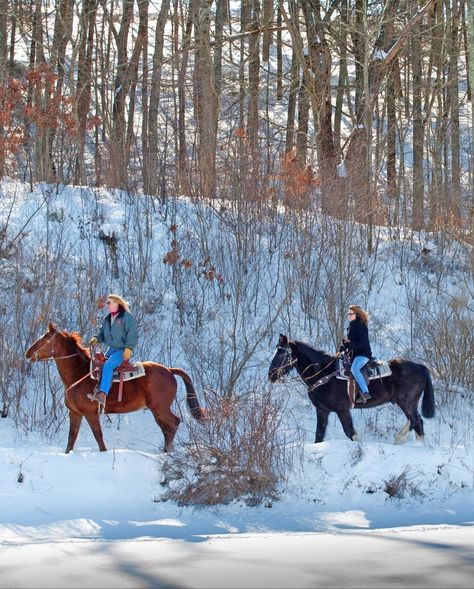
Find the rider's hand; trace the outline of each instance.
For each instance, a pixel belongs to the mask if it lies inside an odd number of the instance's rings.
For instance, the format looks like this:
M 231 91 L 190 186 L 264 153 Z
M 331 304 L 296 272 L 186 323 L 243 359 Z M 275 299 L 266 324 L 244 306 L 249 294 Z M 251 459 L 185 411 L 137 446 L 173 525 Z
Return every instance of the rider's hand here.
M 92 346 L 97 344 L 98 343 L 98 339 L 94 336 L 89 340 L 89 345 Z
M 123 360 L 128 361 L 131 357 L 133 352 L 132 351 L 130 348 L 125 348 L 122 356 L 123 358 Z

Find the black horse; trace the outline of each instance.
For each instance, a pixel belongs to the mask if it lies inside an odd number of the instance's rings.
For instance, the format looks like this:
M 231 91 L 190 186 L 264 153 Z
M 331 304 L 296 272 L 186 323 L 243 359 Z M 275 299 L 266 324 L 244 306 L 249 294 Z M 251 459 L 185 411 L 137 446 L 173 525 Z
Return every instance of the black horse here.
M 334 411 L 338 416 L 346 436 L 352 440 L 357 440 L 358 436 L 354 428 L 350 410 L 352 406 L 346 381 L 335 378 L 337 357 L 316 349 L 300 341 L 293 341 L 281 334 L 276 351 L 270 366 L 268 375 L 271 382 L 276 382 L 295 367 L 308 389 L 308 395 L 316 410 L 317 416 L 316 443 L 324 441 L 329 414 Z M 398 405 L 409 421 L 395 438 L 395 443 L 401 444 L 406 441 L 409 432 L 414 428 L 417 439 L 424 440 L 423 421 L 418 412 L 418 402 L 423 392 L 422 407 L 422 415 L 427 418 L 433 418 L 435 413 L 434 393 L 429 371 L 424 365 L 404 359 L 392 359 L 389 363 L 392 374 L 383 378 L 371 380 L 369 386 L 371 398 L 366 404 L 355 404 L 356 408 L 371 408 L 390 402 Z

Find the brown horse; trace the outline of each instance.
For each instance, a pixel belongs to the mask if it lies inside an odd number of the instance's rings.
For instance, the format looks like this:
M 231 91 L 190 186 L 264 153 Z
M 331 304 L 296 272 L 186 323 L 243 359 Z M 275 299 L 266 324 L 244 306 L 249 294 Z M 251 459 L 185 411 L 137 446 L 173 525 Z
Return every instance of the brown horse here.
M 69 411 L 70 426 L 66 454 L 73 450 L 83 417 L 85 417 L 91 428 L 100 450 L 106 452 L 99 416 L 97 403 L 90 400 L 86 395 L 94 390 L 96 381 L 90 377 L 90 351 L 82 345 L 80 335 L 58 330 L 54 324 L 50 322 L 47 331 L 24 354 L 31 362 L 54 359 L 65 388 L 65 404 Z M 199 421 L 206 419 L 206 412 L 201 408 L 190 377 L 185 371 L 179 368 L 168 368 L 156 362 L 144 362 L 145 375 L 123 383 L 122 401 L 118 401 L 118 383 L 114 383 L 107 398 L 105 413 L 128 413 L 148 407 L 163 432 L 165 442 L 164 451 L 170 451 L 181 419 L 170 410 L 176 396 L 177 388 L 176 374 L 185 382 L 187 403 L 192 416 Z

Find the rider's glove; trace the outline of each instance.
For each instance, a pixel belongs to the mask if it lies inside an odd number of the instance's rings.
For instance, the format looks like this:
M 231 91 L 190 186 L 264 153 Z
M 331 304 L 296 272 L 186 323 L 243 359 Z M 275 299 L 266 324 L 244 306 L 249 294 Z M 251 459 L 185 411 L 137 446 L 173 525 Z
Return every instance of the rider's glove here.
M 89 345 L 92 346 L 97 344 L 98 343 L 98 339 L 94 336 L 89 340 Z
M 133 352 L 132 351 L 130 348 L 125 348 L 122 356 L 123 358 L 123 360 L 128 361 L 131 357 Z

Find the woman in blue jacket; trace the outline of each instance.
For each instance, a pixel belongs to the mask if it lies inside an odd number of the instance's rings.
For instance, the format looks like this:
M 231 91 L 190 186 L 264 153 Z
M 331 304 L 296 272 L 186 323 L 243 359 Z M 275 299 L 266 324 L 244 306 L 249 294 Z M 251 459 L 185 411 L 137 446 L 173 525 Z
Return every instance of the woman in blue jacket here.
M 128 303 L 121 297 L 115 294 L 109 294 L 106 300 L 106 304 L 108 313 L 104 319 L 96 336 L 92 337 L 89 343 L 93 345 L 99 342 L 105 344 L 108 348 L 106 352 L 107 361 L 103 364 L 101 379 L 99 385 L 99 393 L 94 392 L 86 395 L 92 400 L 104 405 L 107 396 L 112 385 L 114 369 L 118 367 L 124 359 L 128 361 L 131 357 L 138 341 L 138 334 L 137 325 L 135 319 L 130 312 Z
M 353 359 L 351 367 L 351 371 L 358 385 L 361 392 L 361 397 L 358 402 L 366 403 L 371 398 L 364 378 L 360 370 L 368 363 L 372 356 L 368 332 L 368 314 L 360 307 L 356 305 L 350 305 L 348 312 L 349 325 L 347 333 L 347 339 L 343 339 L 343 346 L 347 349 L 353 350 Z

